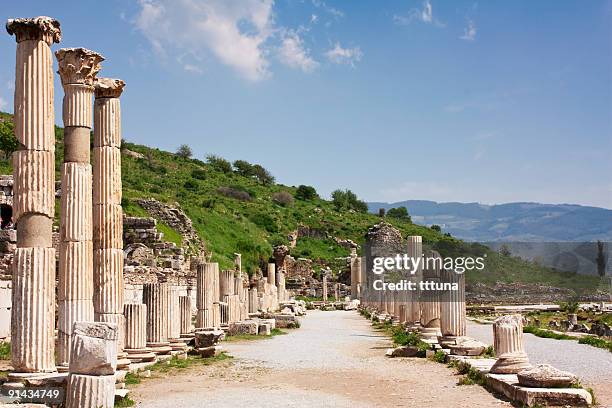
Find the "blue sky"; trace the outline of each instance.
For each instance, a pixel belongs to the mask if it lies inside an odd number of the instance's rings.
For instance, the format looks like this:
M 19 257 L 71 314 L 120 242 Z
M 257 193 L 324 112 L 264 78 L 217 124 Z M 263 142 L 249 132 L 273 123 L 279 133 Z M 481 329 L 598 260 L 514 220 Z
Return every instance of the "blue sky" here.
M 263 164 L 285 185 L 313 184 L 323 196 L 338 188 L 349 188 L 368 201 L 396 201 L 407 199 L 496 203 L 513 201 L 564 202 L 612 207 L 612 1 L 462 1 L 178 0 L 37 1 L 1 2 L 1 18 L 49 15 L 60 20 L 64 37 L 59 47 L 84 46 L 106 56 L 100 76 L 120 77 L 128 83 L 122 99 L 124 136 L 127 140 L 172 151 L 186 142 L 201 159 L 212 152 L 232 160 L 241 159 Z M 0 109 L 12 111 L 15 42 L 9 35 L 0 36 Z M 61 121 L 61 85 L 56 77 L 56 120 Z

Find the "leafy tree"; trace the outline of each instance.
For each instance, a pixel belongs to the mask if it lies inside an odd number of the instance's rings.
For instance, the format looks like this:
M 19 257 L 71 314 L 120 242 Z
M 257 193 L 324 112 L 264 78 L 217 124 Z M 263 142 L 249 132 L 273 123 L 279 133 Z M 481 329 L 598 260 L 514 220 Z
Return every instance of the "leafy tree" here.
M 13 152 L 17 149 L 18 145 L 17 139 L 14 134 L 14 123 L 7 121 L 3 121 L 5 122 L 0 122 L 0 149 L 3 153 L 5 159 L 8 159 Z
M 380 218 L 384 218 L 385 216 L 386 211 L 385 208 L 379 208 L 378 215 Z
M 605 251 L 605 244 L 602 242 L 598 240 L 597 243 L 597 253 L 596 262 L 598 275 L 601 277 L 604 277 L 606 273 L 606 258 L 604 253 Z
M 177 150 L 176 155 L 184 159 L 187 159 L 191 157 L 193 153 L 192 152 L 191 148 L 187 145 L 185 144 L 181 144 Z
M 441 227 L 438 225 L 434 224 L 430 226 L 430 229 L 435 230 L 433 231 L 441 232 Z
M 248 162 L 244 160 L 236 160 L 233 164 L 236 173 L 245 177 L 253 177 L 255 174 L 253 167 L 253 165 Z
M 254 166 L 253 164 L 254 177 L 261 183 L 265 185 L 270 185 L 274 183 L 275 179 L 270 172 L 260 165 L 259 164 L 255 164 Z
M 411 222 L 411 218 L 406 207 L 402 206 L 397 208 L 392 208 L 387 211 L 387 216 L 393 218 L 406 221 Z
M 232 167 L 230 162 L 223 158 L 219 156 L 213 155 L 208 155 L 206 159 L 208 164 L 215 170 L 226 174 L 232 172 Z
M 368 210 L 367 204 L 363 201 L 359 200 L 355 193 L 348 189 L 343 191 L 339 189 L 332 192 L 332 201 L 337 211 L 348 210 L 353 210 L 359 212 L 366 213 Z
M 318 195 L 315 188 L 311 186 L 304 185 L 300 185 L 297 189 L 295 196 L 296 199 L 304 201 L 309 201 L 314 199 L 318 197 Z

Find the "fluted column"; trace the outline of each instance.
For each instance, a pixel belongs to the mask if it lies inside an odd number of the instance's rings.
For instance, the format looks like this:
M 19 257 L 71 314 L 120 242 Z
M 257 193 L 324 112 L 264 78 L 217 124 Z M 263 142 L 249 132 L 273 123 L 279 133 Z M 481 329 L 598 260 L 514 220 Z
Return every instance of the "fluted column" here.
M 149 347 L 157 354 L 166 354 L 170 352 L 168 337 L 169 299 L 169 285 L 166 283 L 148 283 L 143 285 L 143 298 L 144 302 L 147 306 L 147 347 Z
M 327 279 L 327 275 L 325 273 L 322 278 L 322 297 L 323 301 L 327 301 L 328 297 Z
M 523 328 L 522 317 L 519 313 L 514 315 L 507 315 L 497 318 L 493 324 L 494 344 L 494 350 L 498 359 L 489 372 L 496 374 L 514 374 L 531 367 L 523 346 Z
M 124 304 L 124 312 L 126 328 L 125 333 L 125 342 L 124 349 L 127 353 L 130 361 L 135 362 L 150 361 L 155 359 L 155 355 L 147 346 L 147 306 L 144 304 Z
M 180 321 L 180 333 L 181 337 L 192 334 L 192 321 L 191 300 L 191 296 L 179 296 Z
M 440 325 L 440 292 L 437 290 L 426 290 L 420 292 L 421 328 L 421 337 L 426 340 L 431 340 L 431 342 L 437 342 L 438 336 L 441 336 Z M 426 265 L 423 271 L 423 282 L 430 282 L 435 285 L 440 283 L 440 276 L 442 264 L 442 259 L 437 251 L 428 251 L 426 258 L 430 260 L 435 260 Z
M 53 63 L 50 46 L 61 39 L 60 23 L 56 20 L 45 16 L 29 19 L 9 19 L 6 25 L 8 33 L 15 36 L 17 44 L 15 77 L 14 110 L 15 135 L 18 142 L 18 150 L 13 153 L 13 216 L 17 229 L 17 245 L 13 261 L 11 337 L 12 366 L 15 373 L 55 372 L 55 344 L 54 339 L 55 305 L 55 251 L 52 245 L 52 227 L 55 208 L 55 159 Z
M 440 273 L 442 283 L 449 283 L 457 285 L 457 290 L 446 290 L 441 292 L 440 297 L 440 328 L 442 336 L 441 343 L 447 343 L 451 344 L 456 342 L 458 337 L 465 336 L 466 330 L 465 284 L 465 278 L 464 274 L 458 274 L 451 270 L 442 269 Z
M 96 321 L 107 322 L 116 322 L 119 326 L 118 354 L 120 362 L 125 355 L 123 351 L 125 339 L 125 321 L 123 313 L 124 292 L 123 271 L 123 229 L 121 199 L 122 194 L 120 146 L 121 142 L 121 119 L 119 98 L 125 85 L 124 81 L 116 79 L 98 78 L 95 83 L 93 158 L 93 238 L 94 316 Z M 123 364 L 119 363 L 121 369 Z
M 350 259 L 351 284 L 351 299 L 359 299 L 359 288 L 361 284 L 361 258 L 357 256 L 356 250 L 352 255 Z
M 58 290 L 59 306 L 59 319 L 58 364 L 63 366 L 69 362 L 72 327 L 75 321 L 94 321 L 93 296 L 93 253 L 92 230 L 92 168 L 90 164 L 90 131 L 92 127 L 92 112 L 93 82 L 104 58 L 95 52 L 82 48 L 67 48 L 56 51 L 60 76 L 65 93 L 63 101 L 64 143 L 64 162 L 61 168 L 61 187 L 59 286 Z
M 257 313 L 258 311 L 258 292 L 257 288 L 251 288 L 248 293 L 249 299 L 249 308 L 248 312 L 251 313 Z
M 229 270 L 225 270 L 220 272 L 220 296 L 219 300 L 223 300 L 224 296 L 234 295 L 234 271 Z
M 172 351 L 186 351 L 187 345 L 181 338 L 181 313 L 180 309 L 178 287 L 176 286 L 169 286 L 169 298 L 168 311 L 169 315 L 168 322 L 168 337 Z
M 197 274 L 196 299 L 197 314 L 196 315 L 196 328 L 207 328 L 218 327 L 215 321 L 215 317 L 218 317 L 218 306 L 214 306 L 219 302 L 219 294 L 220 276 L 218 263 L 203 263 L 198 266 Z M 216 308 L 217 313 L 214 312 Z
M 410 324 L 419 323 L 420 321 L 420 316 L 419 291 L 405 291 L 405 295 L 404 295 L 407 307 L 407 317 Z M 422 256 L 422 236 L 409 236 L 406 238 L 407 244 L 407 253 L 408 257 L 416 259 Z M 421 263 L 420 265 L 413 275 L 408 277 L 409 280 L 418 284 L 422 279 L 423 273 Z
M 115 396 L 115 375 L 97 376 L 81 374 L 71 374 L 68 379 L 66 398 L 66 408 L 113 408 Z

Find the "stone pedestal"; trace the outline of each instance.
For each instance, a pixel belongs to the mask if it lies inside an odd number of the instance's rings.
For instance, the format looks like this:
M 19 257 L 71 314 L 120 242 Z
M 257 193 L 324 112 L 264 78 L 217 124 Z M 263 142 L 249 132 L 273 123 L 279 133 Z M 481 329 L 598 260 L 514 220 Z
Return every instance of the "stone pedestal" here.
M 61 168 L 60 250 L 58 296 L 59 301 L 58 354 L 58 364 L 65 366 L 70 359 L 71 329 L 75 321 L 94 321 L 93 294 L 93 276 L 92 183 L 92 168 L 90 164 L 90 131 L 92 127 L 92 99 L 94 91 L 93 84 L 101 62 L 105 59 L 99 54 L 83 48 L 66 48 L 56 51 L 61 81 L 65 92 L 63 101 L 64 143 L 64 161 Z
M 124 304 L 124 312 L 126 324 L 124 352 L 126 352 L 130 361 L 136 363 L 146 361 L 153 361 L 155 358 L 155 354 L 151 352 L 151 349 L 147 347 L 147 308 L 145 304 Z
M 464 274 L 458 274 L 453 271 L 444 269 L 440 271 L 441 281 L 444 282 L 456 283 L 458 287 L 457 291 L 450 290 L 440 292 L 440 328 L 442 336 L 438 339 L 441 345 L 452 345 L 461 342 L 462 338 L 466 333 L 466 318 L 465 295 L 465 278 Z
M 15 136 L 18 142 L 18 150 L 13 153 L 13 216 L 17 229 L 17 248 L 14 253 L 11 310 L 11 332 L 12 364 L 15 374 L 52 372 L 56 370 L 55 359 L 54 323 L 55 319 L 55 251 L 52 244 L 52 227 L 55 210 L 55 146 L 53 101 L 54 97 L 53 64 L 50 46 L 60 41 L 61 34 L 59 21 L 48 17 L 39 17 L 31 19 L 9 19 L 6 25 L 8 33 L 15 36 L 17 44 L 15 77 L 14 110 Z
M 496 319 L 493 325 L 494 341 L 494 350 L 498 359 L 489 372 L 495 374 L 515 374 L 523 370 L 532 368 L 523 347 L 523 328 L 522 317 L 520 314 L 503 316 Z
M 147 307 L 147 345 L 155 354 L 167 354 L 171 352 L 170 342 L 168 340 L 169 297 L 169 285 L 166 283 L 149 283 L 143 285 L 143 300 Z

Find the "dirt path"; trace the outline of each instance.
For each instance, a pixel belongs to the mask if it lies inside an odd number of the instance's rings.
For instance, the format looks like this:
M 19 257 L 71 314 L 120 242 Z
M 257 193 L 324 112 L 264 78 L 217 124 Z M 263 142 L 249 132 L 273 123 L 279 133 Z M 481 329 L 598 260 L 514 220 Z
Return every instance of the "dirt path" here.
M 214 366 L 196 368 L 171 377 L 147 380 L 135 389 L 132 397 L 139 407 L 155 408 L 210 407 L 268 407 L 272 406 L 295 407 L 311 406 L 324 407 L 450 407 L 511 407 L 508 402 L 500 401 L 479 386 L 456 386 L 459 377 L 444 365 L 423 359 L 387 359 L 384 353 L 390 342 L 371 329 L 369 322 L 354 312 L 325 312 L 311 311 L 303 321 L 301 328 L 285 335 L 266 340 L 223 345 L 236 358 Z

